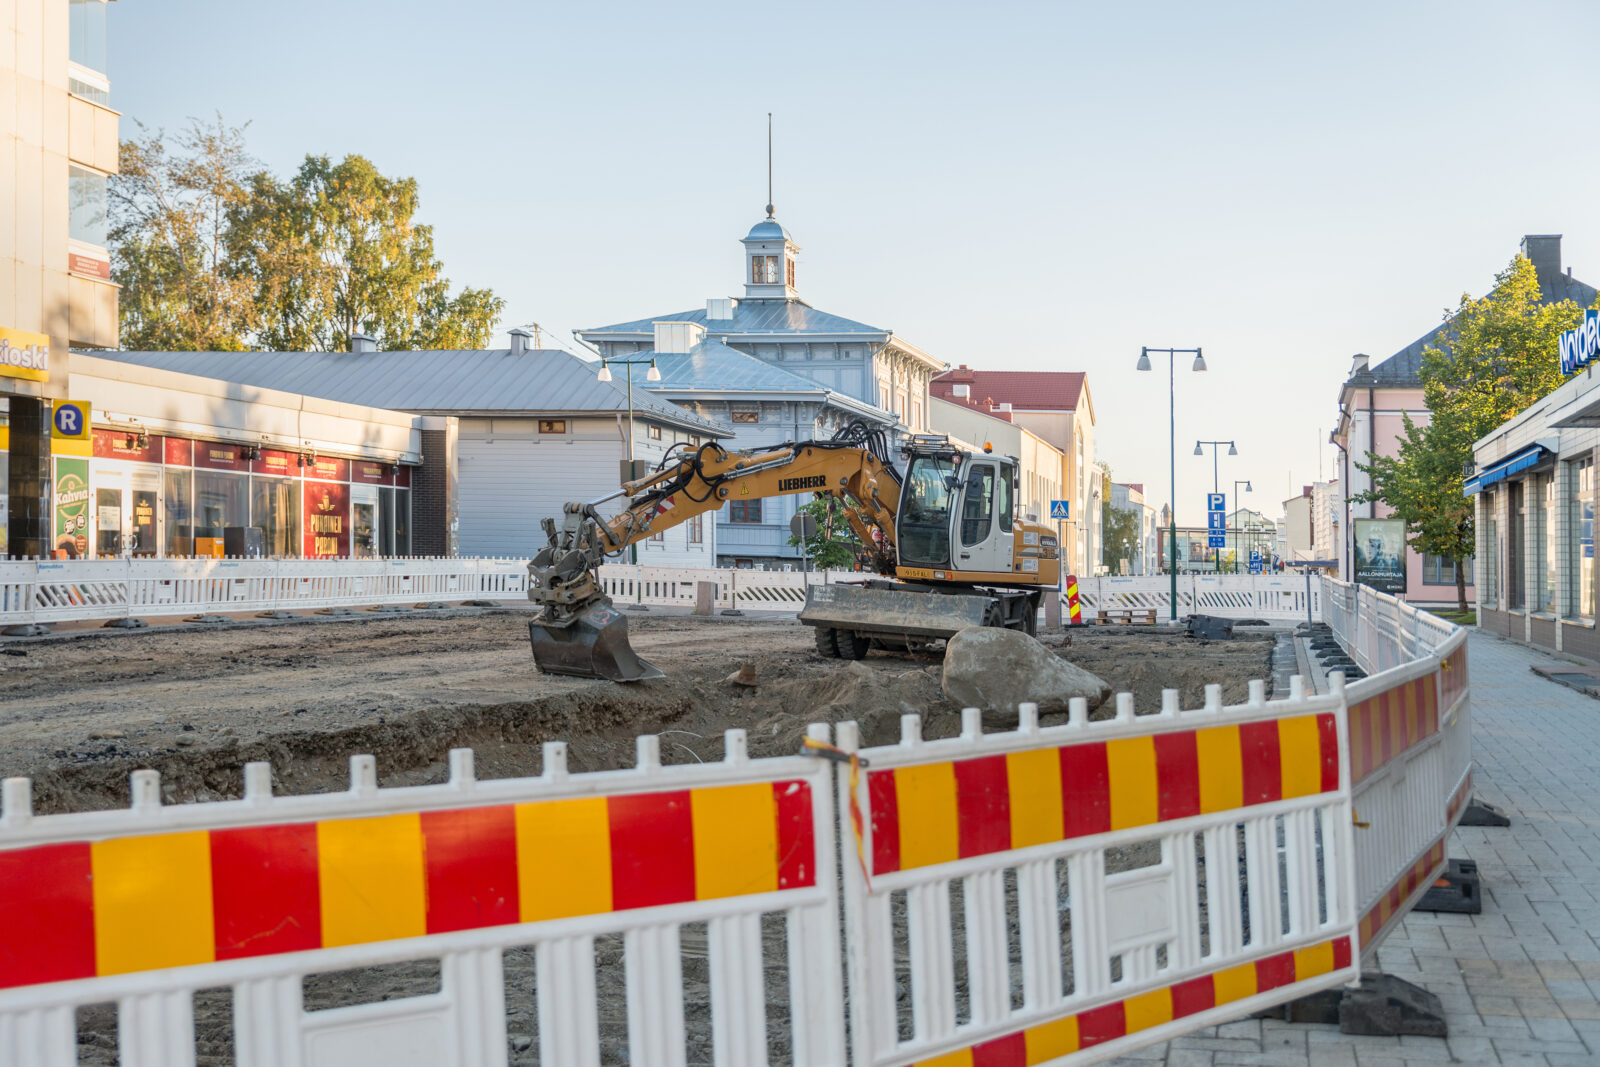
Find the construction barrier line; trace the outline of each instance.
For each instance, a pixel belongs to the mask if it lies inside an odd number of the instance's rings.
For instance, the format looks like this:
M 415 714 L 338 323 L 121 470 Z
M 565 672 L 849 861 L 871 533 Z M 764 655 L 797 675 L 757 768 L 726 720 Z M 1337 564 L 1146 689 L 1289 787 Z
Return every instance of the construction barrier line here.
M 134 972 L 793 889 L 814 886 L 816 841 L 810 783 L 785 781 L 395 814 L 280 825 L 141 835 L 0 851 L 0 898 L 7 902 L 8 920 L 0 930 L 0 988 Z
M 1025 847 L 1338 790 L 1339 750 L 1335 715 L 1325 713 L 1165 733 L 867 772 L 872 874 L 878 875 Z
M 1339 937 L 1306 947 L 1282 952 L 1072 1014 L 915 1063 L 914 1067 L 1030 1067 L 1262 993 L 1349 968 L 1352 955 L 1350 938 Z

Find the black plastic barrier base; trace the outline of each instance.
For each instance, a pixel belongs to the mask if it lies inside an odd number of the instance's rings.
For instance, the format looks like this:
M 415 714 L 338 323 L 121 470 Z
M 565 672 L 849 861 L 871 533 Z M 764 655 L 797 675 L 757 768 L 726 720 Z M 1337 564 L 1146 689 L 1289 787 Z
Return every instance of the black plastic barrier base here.
M 1414 910 L 1425 911 L 1477 914 L 1482 912 L 1481 886 L 1475 861 L 1450 859 L 1447 868 L 1415 905 Z
M 1360 987 L 1325 990 L 1260 1013 L 1258 1017 L 1280 1018 L 1294 1023 L 1338 1024 L 1342 1033 L 1371 1036 L 1447 1036 L 1447 1027 L 1439 998 L 1421 987 L 1390 975 L 1371 972 L 1362 975 Z
M 1506 827 L 1510 826 L 1510 818 L 1503 809 L 1474 797 L 1464 811 L 1460 822 L 1462 826 Z

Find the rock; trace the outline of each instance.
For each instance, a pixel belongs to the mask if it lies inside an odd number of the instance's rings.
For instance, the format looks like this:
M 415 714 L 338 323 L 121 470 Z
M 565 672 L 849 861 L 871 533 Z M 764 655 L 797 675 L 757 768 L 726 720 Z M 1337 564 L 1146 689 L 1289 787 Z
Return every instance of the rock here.
M 751 662 L 745 662 L 740 669 L 724 679 L 727 683 L 747 687 L 753 687 L 757 685 L 755 667 Z
M 948 699 L 961 706 L 1014 713 L 1020 703 L 1035 702 L 1042 712 L 1064 710 L 1072 697 L 1084 697 L 1092 711 L 1112 694 L 1109 685 L 1100 678 L 1056 656 L 1034 639 L 1018 631 L 993 627 L 973 627 L 958 632 L 947 644 L 942 677 L 943 690 Z

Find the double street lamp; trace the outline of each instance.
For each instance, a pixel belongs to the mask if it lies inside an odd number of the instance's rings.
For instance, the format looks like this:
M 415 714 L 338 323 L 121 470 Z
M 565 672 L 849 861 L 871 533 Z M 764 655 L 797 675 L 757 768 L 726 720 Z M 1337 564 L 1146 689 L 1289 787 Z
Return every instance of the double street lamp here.
M 1169 438 L 1171 493 L 1171 505 L 1169 513 L 1170 574 L 1170 620 L 1174 625 L 1177 621 L 1177 554 L 1175 510 L 1176 506 L 1175 415 L 1175 355 L 1193 353 L 1194 357 L 1192 368 L 1193 372 L 1204 372 L 1207 368 L 1200 348 L 1188 349 L 1166 349 L 1143 347 L 1137 366 L 1138 371 L 1148 371 L 1152 369 L 1149 353 L 1166 354 L 1169 359 Z
M 1228 444 L 1228 456 L 1237 456 L 1238 454 L 1234 441 L 1197 441 L 1193 455 L 1203 456 L 1203 446 L 1211 446 L 1213 451 L 1214 469 L 1213 494 L 1219 491 L 1218 447 L 1223 444 Z
M 1237 510 L 1242 510 L 1242 495 L 1238 487 L 1243 484 L 1245 493 L 1253 492 L 1253 488 L 1249 480 L 1235 480 L 1233 484 Z M 1234 570 L 1238 574 L 1238 556 L 1239 538 L 1236 539 Z

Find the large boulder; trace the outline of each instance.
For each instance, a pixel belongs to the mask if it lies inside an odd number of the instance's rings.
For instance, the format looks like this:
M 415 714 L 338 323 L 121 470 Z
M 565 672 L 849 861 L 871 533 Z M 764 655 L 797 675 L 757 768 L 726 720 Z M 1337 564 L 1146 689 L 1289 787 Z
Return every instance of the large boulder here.
M 994 627 L 970 627 L 959 632 L 947 642 L 941 683 L 946 697 L 960 706 L 1015 713 L 1020 703 L 1035 702 L 1043 712 L 1065 710 L 1071 698 L 1084 697 L 1091 711 L 1110 697 L 1110 686 L 1097 676 L 1058 657 L 1033 638 L 1019 631 Z

